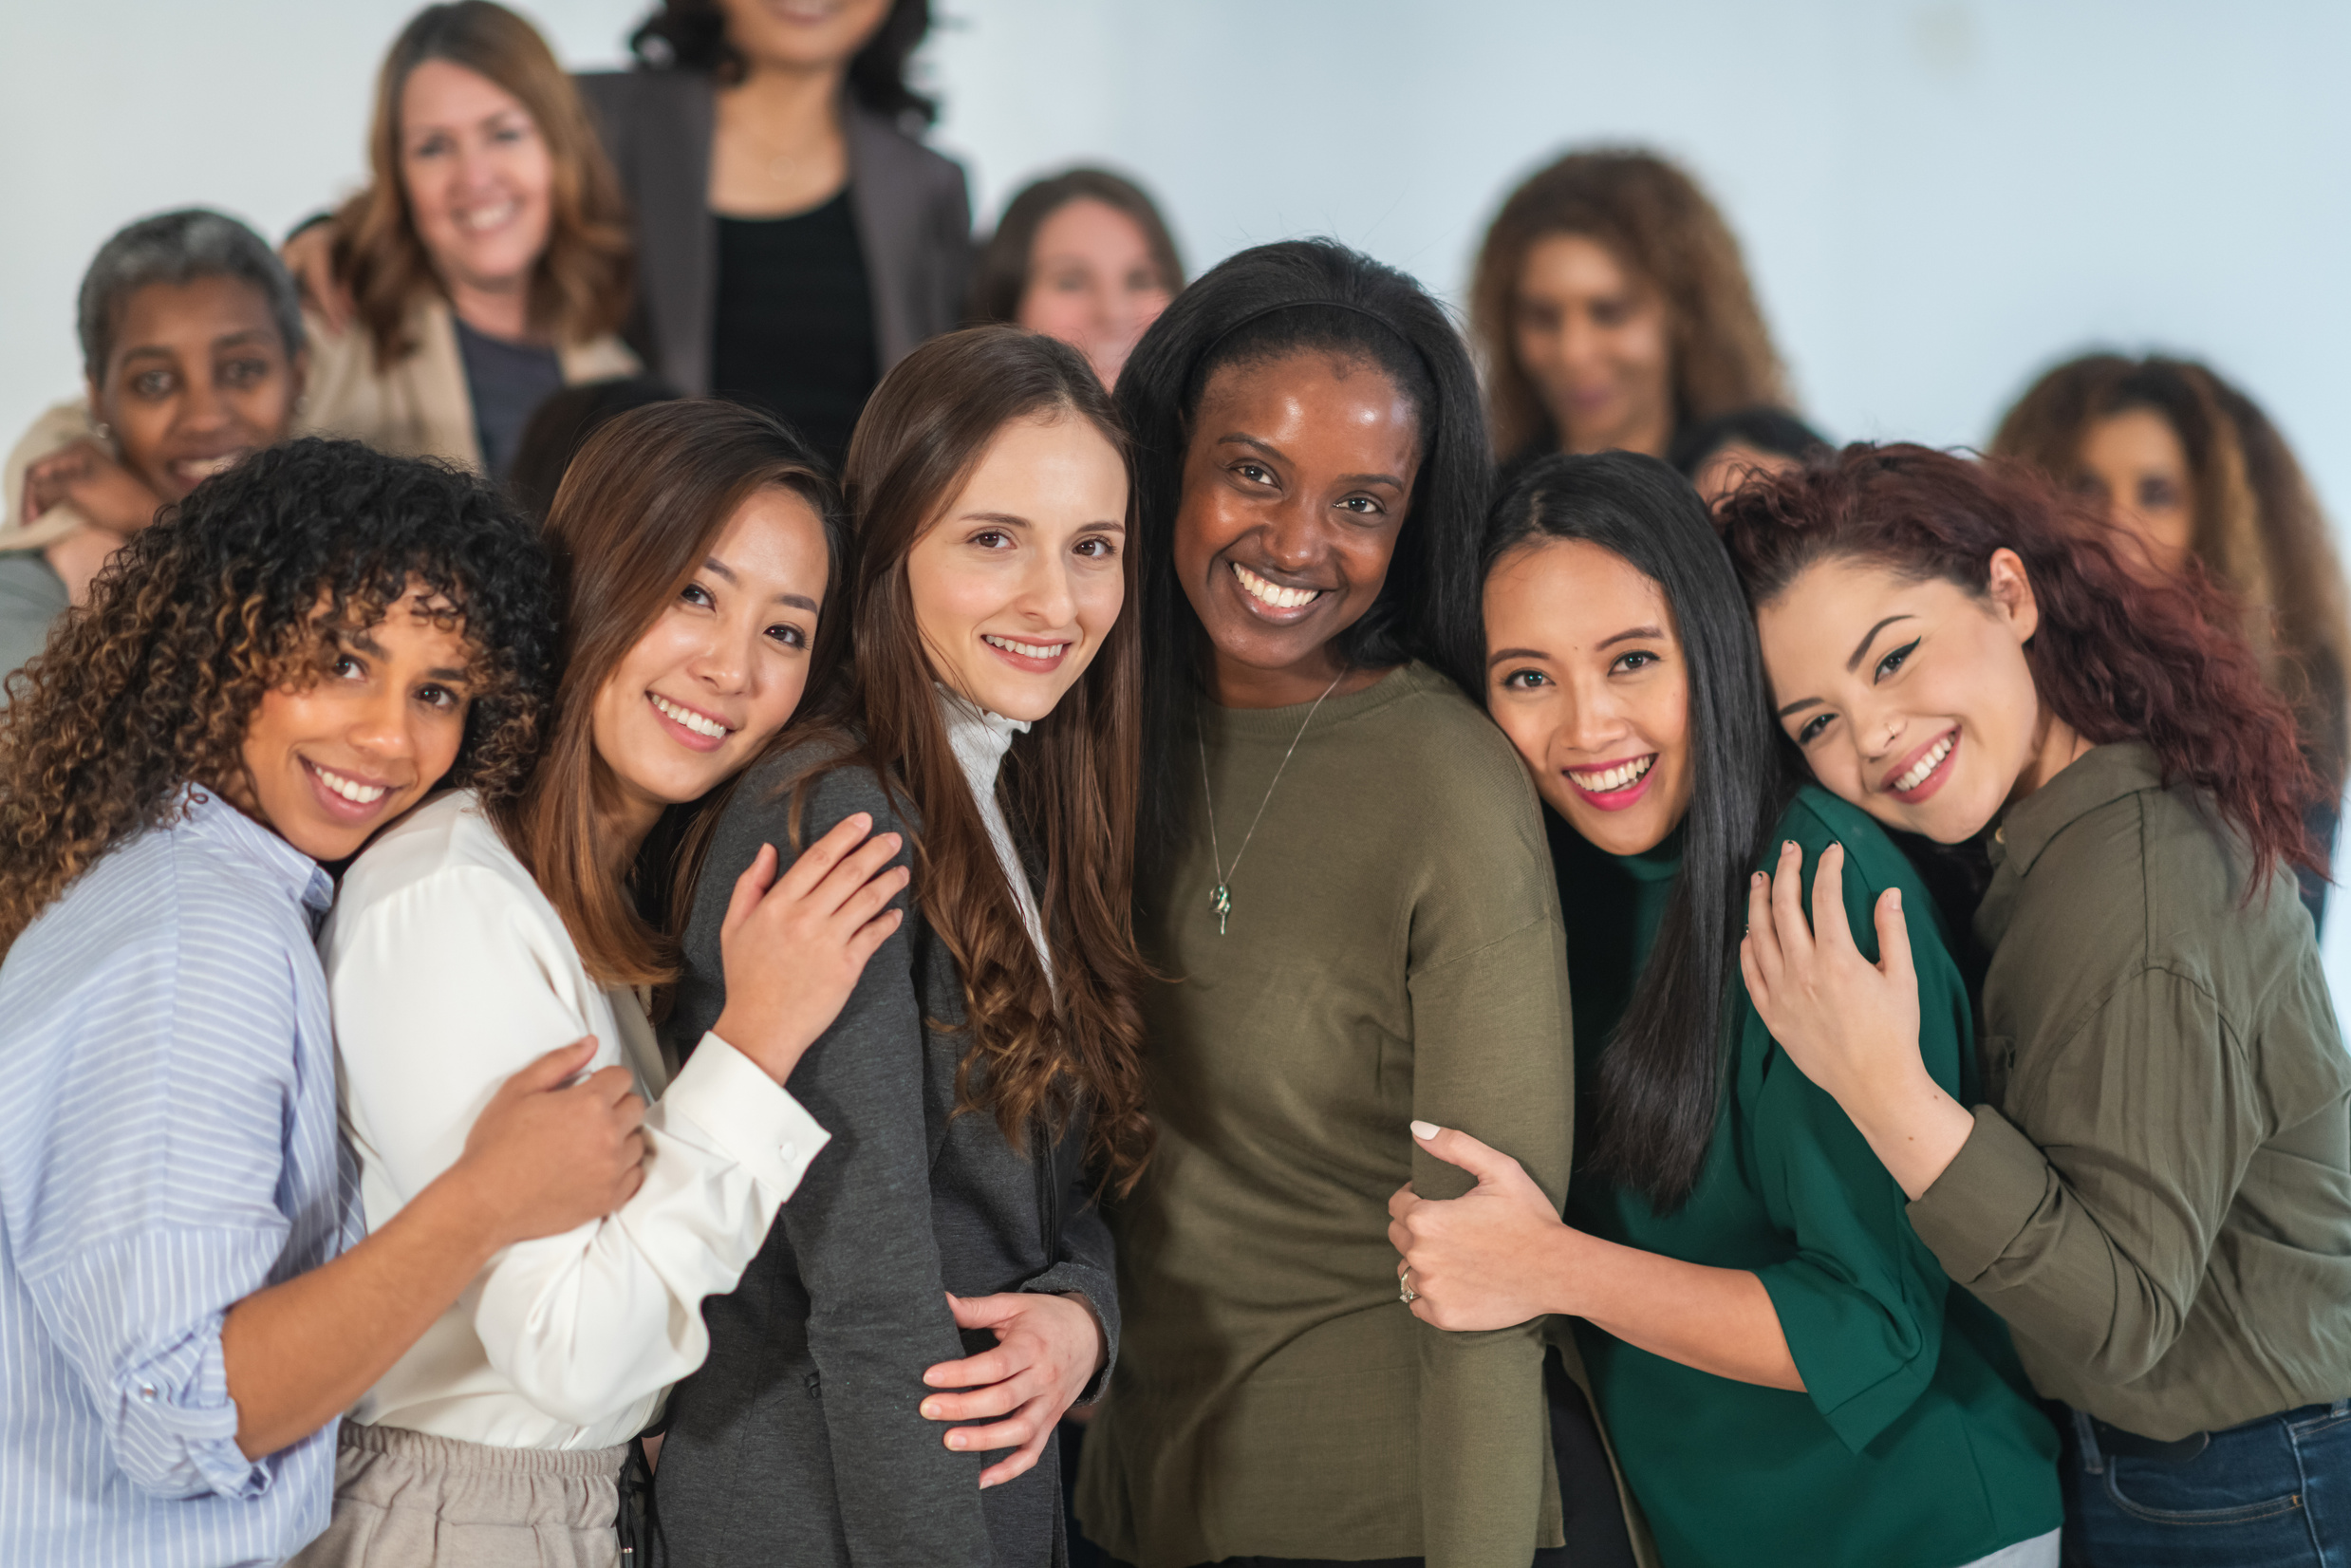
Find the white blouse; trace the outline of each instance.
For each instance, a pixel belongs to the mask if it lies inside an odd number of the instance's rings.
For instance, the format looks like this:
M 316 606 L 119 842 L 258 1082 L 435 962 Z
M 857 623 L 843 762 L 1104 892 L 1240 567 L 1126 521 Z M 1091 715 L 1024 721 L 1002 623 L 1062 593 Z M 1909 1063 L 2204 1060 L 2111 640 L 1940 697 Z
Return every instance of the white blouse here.
M 593 982 L 555 910 L 467 792 L 431 801 L 377 840 L 349 869 L 320 942 L 335 1016 L 344 1127 L 361 1161 L 363 1206 L 372 1229 L 457 1160 L 474 1122 L 504 1079 L 544 1053 L 592 1033 L 599 1045 L 588 1070 L 626 1064 L 649 1101 L 644 1184 L 606 1220 L 504 1249 L 350 1412 L 351 1419 L 508 1448 L 597 1448 L 624 1442 L 652 1419 L 671 1385 L 700 1367 L 709 1350 L 700 1301 L 731 1290 L 764 1242 L 776 1212 L 830 1137 L 786 1091 L 716 1035 L 707 1035 L 673 1079 L 636 994 Z
M 985 710 L 943 685 L 935 683 L 950 746 L 977 803 L 998 860 L 1007 878 L 1024 924 L 1051 985 L 1053 981 L 1053 961 L 1036 897 L 1017 854 L 997 791 L 1000 764 L 1016 735 L 1030 730 L 1029 721 L 1012 719 Z

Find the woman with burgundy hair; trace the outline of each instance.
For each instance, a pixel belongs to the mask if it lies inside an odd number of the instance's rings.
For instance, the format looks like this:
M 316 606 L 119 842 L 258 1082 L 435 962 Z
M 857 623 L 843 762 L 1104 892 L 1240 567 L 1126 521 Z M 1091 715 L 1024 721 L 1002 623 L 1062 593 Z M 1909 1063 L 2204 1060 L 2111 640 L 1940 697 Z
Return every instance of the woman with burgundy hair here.
M 2302 812 L 2314 788 L 2294 728 L 2219 591 L 2199 574 L 2159 581 L 2131 568 L 2045 479 L 1915 447 L 1855 445 L 1835 458 L 1740 490 L 1722 513 L 1756 616 L 1777 718 L 1819 783 L 1891 827 L 1952 844 L 1989 831 L 1992 876 L 1974 921 L 1990 958 L 1979 1006 L 1988 1104 L 1964 1108 L 1935 1086 L 1919 1063 L 1917 995 L 1898 892 L 1877 901 L 1878 963 L 1862 960 L 1845 917 L 1834 848 L 1819 868 L 1808 924 L 1792 861 L 1754 879 L 1741 968 L 1762 1017 L 1801 1070 L 1841 1104 L 1909 1197 L 1909 1221 L 1953 1279 L 2005 1316 L 2039 1391 L 2072 1408 L 2064 1480 L 2073 1546 L 2092 1564 L 2333 1563 L 2351 1546 L 2340 1499 L 2351 1485 L 2351 1070 L 2291 869 L 2314 859 Z

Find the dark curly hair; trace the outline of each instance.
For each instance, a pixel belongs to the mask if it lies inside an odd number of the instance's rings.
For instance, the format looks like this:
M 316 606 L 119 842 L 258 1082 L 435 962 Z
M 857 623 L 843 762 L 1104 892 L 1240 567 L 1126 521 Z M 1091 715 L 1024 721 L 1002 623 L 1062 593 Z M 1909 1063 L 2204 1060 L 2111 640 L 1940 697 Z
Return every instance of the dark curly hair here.
M 912 116 L 926 126 L 938 119 L 939 102 L 915 90 L 907 81 L 909 59 L 926 37 L 931 22 L 929 0 L 894 0 L 877 29 L 850 60 L 847 74 L 847 88 L 857 103 L 896 122 Z M 726 36 L 724 13 L 715 0 L 665 0 L 629 37 L 630 47 L 643 68 L 705 71 L 723 84 L 740 81 L 745 61 Z
M 2165 779 L 2186 779 L 2242 837 L 2254 864 L 2248 897 L 2280 863 L 2326 869 L 2304 822 L 2303 808 L 2319 795 L 2318 782 L 2297 748 L 2293 714 L 2267 683 L 2233 600 L 2199 568 L 2160 582 L 2131 569 L 2106 542 L 2102 519 L 2040 472 L 2002 458 L 1978 462 L 1918 445 L 1857 443 L 1788 474 L 1753 479 L 1722 503 L 1716 517 L 1754 607 L 1767 606 L 1812 565 L 1839 558 L 1864 561 L 1921 581 L 1943 580 L 1979 596 L 1987 591 L 1990 556 L 2004 547 L 2020 556 L 2039 610 L 2039 626 L 2024 650 L 2038 696 L 2053 714 L 2093 745 L 2137 737 L 2154 749 Z
M 183 783 L 214 784 L 239 775 L 247 723 L 266 690 L 316 680 L 323 642 L 374 625 L 416 583 L 454 607 L 474 655 L 475 696 L 449 779 L 497 799 L 517 786 L 532 756 L 555 628 L 546 555 L 532 530 L 483 482 L 437 462 L 385 456 L 355 442 L 306 439 L 262 452 L 204 483 L 122 548 L 95 580 L 88 604 L 64 617 L 42 652 L 8 680 L 9 707 L 0 712 L 0 953 L 56 897 L 116 845 L 172 817 Z

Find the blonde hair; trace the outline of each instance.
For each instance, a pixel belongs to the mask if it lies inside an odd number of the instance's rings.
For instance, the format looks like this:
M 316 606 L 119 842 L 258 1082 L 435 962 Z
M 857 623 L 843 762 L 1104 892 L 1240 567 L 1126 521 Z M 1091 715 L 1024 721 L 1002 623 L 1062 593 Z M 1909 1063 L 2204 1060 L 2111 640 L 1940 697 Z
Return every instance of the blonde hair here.
M 1509 196 L 1486 233 L 1475 269 L 1470 304 L 1471 336 L 1483 363 L 1488 418 L 1497 456 L 1507 459 L 1557 438 L 1554 420 L 1516 356 L 1512 340 L 1517 287 L 1527 251 L 1539 239 L 1558 233 L 1592 237 L 1662 295 L 1669 315 L 1675 427 L 1745 407 L 1790 405 L 1785 374 L 1757 304 L 1736 239 L 1722 216 L 1689 175 L 1661 157 L 1640 150 L 1595 149 L 1568 154 L 1527 178 Z
M 395 42 L 380 71 L 369 144 L 372 183 L 340 209 L 336 216 L 335 272 L 349 289 L 381 364 L 395 364 L 419 346 L 405 338 L 404 322 L 416 298 L 443 288 L 418 231 L 401 171 L 400 104 L 409 75 L 426 61 L 442 60 L 478 74 L 519 100 L 548 145 L 552 167 L 550 232 L 532 282 L 530 314 L 532 327 L 564 343 L 582 343 L 618 329 L 631 305 L 635 265 L 627 217 L 619 183 L 575 86 L 535 29 L 515 13 L 487 0 L 431 5 L 416 15 Z

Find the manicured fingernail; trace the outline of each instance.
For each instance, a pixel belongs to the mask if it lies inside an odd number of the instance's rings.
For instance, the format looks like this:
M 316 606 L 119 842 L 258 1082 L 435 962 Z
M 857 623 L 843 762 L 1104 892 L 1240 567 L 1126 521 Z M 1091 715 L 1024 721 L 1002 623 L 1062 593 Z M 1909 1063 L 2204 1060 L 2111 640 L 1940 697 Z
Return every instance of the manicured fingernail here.
M 1416 1119 L 1409 1122 L 1410 1129 L 1415 1137 L 1424 1141 L 1433 1139 L 1441 1129 L 1436 1125 Z
M 947 1446 L 960 1450 L 967 1446 L 966 1439 L 961 1432 L 949 1434 L 947 1438 Z
M 1755 886 L 1763 886 L 1766 880 L 1765 874 L 1759 870 L 1751 875 L 1751 884 Z
M 924 1383 L 934 1386 L 939 1386 L 942 1382 L 940 1375 L 934 1371 L 926 1371 L 924 1374 Z
M 872 818 L 868 812 L 860 812 L 854 813 L 847 820 L 861 830 L 871 827 Z
M 1902 901 L 1900 888 L 1890 889 L 1892 906 L 1899 910 Z
M 939 1418 L 941 1411 L 940 1403 L 935 1400 L 926 1400 L 922 1404 L 921 1413 L 926 1418 L 935 1419 Z
M 1782 856 L 1799 853 L 1799 847 L 1794 840 L 1783 841 L 1782 850 Z

